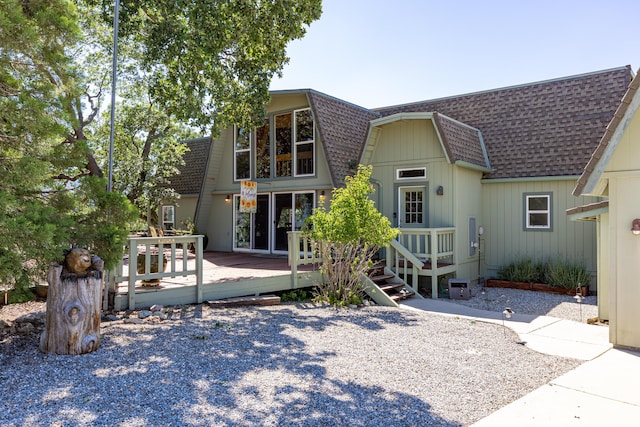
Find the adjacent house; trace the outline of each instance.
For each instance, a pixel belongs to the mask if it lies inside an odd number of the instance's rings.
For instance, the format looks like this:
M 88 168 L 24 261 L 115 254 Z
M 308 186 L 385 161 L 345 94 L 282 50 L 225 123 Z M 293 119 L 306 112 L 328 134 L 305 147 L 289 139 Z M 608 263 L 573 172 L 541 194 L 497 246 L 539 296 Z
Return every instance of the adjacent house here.
M 597 227 L 598 249 L 598 297 L 599 317 L 609 320 L 610 342 L 618 346 L 640 348 L 640 314 L 637 309 L 640 302 L 640 218 L 640 110 L 640 79 L 636 76 L 625 94 L 593 154 L 580 177 L 574 190 L 576 196 L 588 195 L 607 198 L 602 202 L 584 206 L 578 206 L 568 212 L 573 219 L 593 219 Z
M 209 236 L 208 250 L 276 254 L 287 253 L 287 232 L 300 229 L 320 200 L 330 204 L 331 190 L 344 184 L 344 177 L 354 172 L 359 163 L 373 165 L 374 198 L 379 210 L 401 229 L 405 238 L 398 242 L 425 262 L 421 275 L 432 280 L 424 289 L 436 297 L 439 276 L 452 275 L 474 281 L 495 275 L 500 267 L 518 256 L 563 257 L 583 261 L 595 275 L 597 263 L 596 223 L 570 220 L 565 210 L 602 201 L 600 192 L 573 192 L 577 180 L 601 139 L 633 77 L 629 66 L 469 94 L 374 109 L 367 109 L 310 89 L 272 92 L 264 124 L 257 129 L 227 128 L 216 139 L 205 138 L 188 142 L 191 150 L 186 166 L 188 187 L 179 203 L 163 205 L 163 212 L 173 212 L 174 225 L 180 218 L 194 217 L 198 231 Z M 241 181 L 257 182 L 255 213 L 241 212 Z

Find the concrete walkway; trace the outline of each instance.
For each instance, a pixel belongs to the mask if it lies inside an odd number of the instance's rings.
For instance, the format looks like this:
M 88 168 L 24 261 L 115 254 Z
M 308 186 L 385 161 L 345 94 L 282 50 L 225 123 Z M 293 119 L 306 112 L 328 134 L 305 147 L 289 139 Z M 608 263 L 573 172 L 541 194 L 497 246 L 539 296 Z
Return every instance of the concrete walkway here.
M 474 424 L 473 427 L 530 426 L 560 427 L 571 426 L 640 426 L 640 352 L 613 348 L 609 341 L 607 326 L 587 324 L 545 316 L 513 314 L 511 319 L 503 319 L 502 313 L 474 309 L 445 300 L 414 299 L 401 303 L 401 308 L 419 310 L 501 324 L 515 331 L 526 346 L 542 353 L 584 360 L 582 365 L 506 406 Z

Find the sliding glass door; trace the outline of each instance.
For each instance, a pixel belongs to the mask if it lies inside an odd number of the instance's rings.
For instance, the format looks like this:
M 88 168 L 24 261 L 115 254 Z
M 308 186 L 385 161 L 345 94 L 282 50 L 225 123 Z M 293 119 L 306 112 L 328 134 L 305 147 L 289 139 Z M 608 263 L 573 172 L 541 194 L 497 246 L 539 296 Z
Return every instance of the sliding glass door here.
M 314 192 L 308 192 L 283 193 L 261 194 L 257 195 L 257 205 L 256 212 L 252 214 L 240 212 L 240 195 L 234 195 L 234 250 L 238 251 L 261 252 L 286 253 L 288 248 L 287 231 L 301 230 L 306 223 L 306 218 L 310 216 L 314 207 Z
M 314 207 L 314 192 L 298 192 L 296 193 L 278 193 L 274 194 L 274 229 L 275 227 L 273 250 L 275 252 L 287 252 L 287 231 L 301 230 L 306 223 L 306 218 L 310 216 Z
M 240 212 L 240 195 L 234 195 L 234 250 L 245 251 L 257 251 L 255 252 L 269 251 L 270 231 L 269 222 L 269 214 L 270 198 L 269 194 L 259 194 L 257 197 L 257 203 L 256 212 L 252 214 Z

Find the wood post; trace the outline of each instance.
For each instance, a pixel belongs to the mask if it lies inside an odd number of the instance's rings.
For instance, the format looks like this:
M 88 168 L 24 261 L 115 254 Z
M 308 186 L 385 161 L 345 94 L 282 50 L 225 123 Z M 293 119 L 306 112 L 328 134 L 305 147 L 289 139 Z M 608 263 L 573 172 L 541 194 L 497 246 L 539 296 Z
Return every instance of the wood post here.
M 49 287 L 46 306 L 46 314 L 45 329 L 41 336 L 39 349 L 43 352 L 70 355 L 76 355 L 88 353 L 97 350 L 100 345 L 100 319 L 101 295 L 103 280 L 102 270 L 89 271 L 85 277 L 75 274 L 67 274 L 62 265 L 50 265 L 48 273 L 48 279 Z

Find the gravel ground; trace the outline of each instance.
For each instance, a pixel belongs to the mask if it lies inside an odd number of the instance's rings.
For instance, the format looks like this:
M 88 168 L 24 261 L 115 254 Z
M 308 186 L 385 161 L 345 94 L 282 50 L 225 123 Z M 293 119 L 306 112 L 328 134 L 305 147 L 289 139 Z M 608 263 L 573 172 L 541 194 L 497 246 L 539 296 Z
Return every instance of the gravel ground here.
M 519 314 L 543 315 L 581 322 L 585 322 L 598 316 L 596 295 L 583 298 L 580 304 L 572 295 L 559 295 L 546 293 L 505 288 L 492 288 L 475 285 L 471 290 L 472 299 L 466 300 L 447 300 L 455 303 L 489 311 L 502 312 L 507 306 Z
M 1 426 L 373 426 L 467 426 L 579 365 L 580 361 L 541 354 L 518 344 L 518 336 L 497 325 L 426 313 L 374 306 L 351 309 L 337 309 L 302 303 L 275 306 L 216 309 L 201 305 L 167 308 L 168 320 L 148 319 L 137 325 L 121 320 L 102 322 L 101 347 L 90 355 L 64 356 L 40 353 L 37 348 L 41 325 L 32 330 L 15 331 L 0 336 L 0 381 L 4 402 L 0 417 Z M 487 299 L 475 297 L 464 304 L 484 304 L 492 298 L 500 311 L 505 298 L 516 311 L 524 312 L 525 300 L 533 308 L 540 300 L 538 292 L 518 297 L 501 288 Z M 17 314 L 45 312 L 42 302 L 1 308 L 0 319 L 11 325 Z M 554 314 L 565 302 L 557 303 L 543 314 Z

